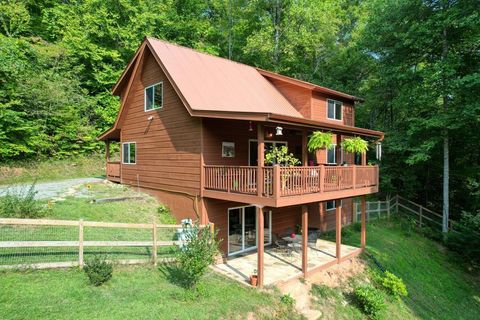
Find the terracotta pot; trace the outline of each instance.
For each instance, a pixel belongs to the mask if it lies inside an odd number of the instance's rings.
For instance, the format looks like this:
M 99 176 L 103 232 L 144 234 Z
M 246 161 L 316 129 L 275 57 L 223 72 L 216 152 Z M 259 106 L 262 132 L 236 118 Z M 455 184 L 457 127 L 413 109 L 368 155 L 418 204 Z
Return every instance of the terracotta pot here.
M 256 275 L 251 275 L 250 278 L 250 284 L 255 287 L 257 286 L 258 276 Z

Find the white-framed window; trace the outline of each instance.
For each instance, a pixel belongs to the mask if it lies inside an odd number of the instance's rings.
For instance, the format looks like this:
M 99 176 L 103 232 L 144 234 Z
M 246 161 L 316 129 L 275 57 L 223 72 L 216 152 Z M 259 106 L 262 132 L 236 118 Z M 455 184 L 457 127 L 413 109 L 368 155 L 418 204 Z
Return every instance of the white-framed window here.
M 145 93 L 144 91 L 145 99 L 144 107 L 145 111 L 147 111 L 159 109 L 163 107 L 163 82 L 159 82 L 159 83 L 154 84 L 145 88 Z
M 334 144 L 329 148 L 328 148 L 326 152 L 327 152 L 327 164 L 336 164 L 336 145 Z
M 330 200 L 332 201 L 327 201 L 326 204 L 326 211 L 331 211 L 336 209 L 336 201 L 338 200 Z M 340 200 L 340 205 L 341 207 L 343 203 L 343 200 Z
M 343 103 L 340 101 L 333 100 L 331 99 L 327 99 L 327 118 L 333 120 L 337 120 L 341 121 L 342 119 Z
M 134 142 L 124 142 L 126 143 L 122 143 L 122 163 L 125 164 L 135 164 L 136 162 L 136 143 Z

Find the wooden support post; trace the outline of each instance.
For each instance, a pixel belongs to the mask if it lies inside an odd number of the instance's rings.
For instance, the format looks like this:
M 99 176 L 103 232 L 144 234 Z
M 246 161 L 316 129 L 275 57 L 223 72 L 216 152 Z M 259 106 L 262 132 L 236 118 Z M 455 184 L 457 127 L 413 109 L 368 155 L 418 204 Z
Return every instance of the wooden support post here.
M 342 152 L 341 149 L 342 135 L 338 133 L 336 135 L 336 161 L 337 165 L 342 165 L 342 161 L 341 156 Z
M 152 228 L 152 236 L 153 240 L 152 247 L 152 259 L 154 266 L 157 266 L 157 224 L 155 218 L 153 219 Z
M 306 130 L 303 130 L 302 133 L 302 165 L 304 166 L 308 166 L 308 161 L 307 140 L 307 134 Z
M 366 198 L 367 197 L 363 196 L 361 198 L 361 246 L 362 250 L 365 250 L 366 244 Z
M 308 259 L 308 206 L 306 205 L 302 205 L 302 271 L 305 278 L 307 277 Z
M 210 227 L 210 231 L 213 237 L 215 234 L 215 228 L 214 223 L 210 223 L 209 225 Z
M 257 241 L 257 275 L 258 279 L 257 283 L 259 288 L 263 287 L 264 279 L 264 216 L 262 207 L 257 207 L 257 220 L 258 224 Z
M 354 191 L 356 188 L 356 174 L 357 176 L 356 170 L 357 172 L 356 167 L 356 165 L 353 165 L 352 174 L 352 181 Z
M 79 264 L 80 268 L 83 268 L 84 264 L 84 243 L 83 245 L 84 239 L 84 226 L 83 219 L 80 219 L 79 222 Z
M 325 166 L 323 165 L 321 165 L 320 168 L 319 183 L 320 193 L 322 193 L 324 192 L 324 188 L 325 172 Z
M 367 164 L 366 156 L 366 152 L 365 152 L 361 154 L 361 164 L 362 166 L 366 166 Z
M 106 143 L 105 150 L 105 158 L 107 162 L 110 161 L 110 140 L 108 140 L 104 143 Z
M 342 219 L 342 212 L 341 214 L 342 209 L 341 204 L 341 200 L 336 199 L 336 253 L 337 263 L 340 263 L 341 257 L 341 239 Z
M 260 198 L 262 196 L 263 192 L 264 181 L 263 177 L 264 155 L 264 130 L 263 125 L 259 123 L 257 126 L 257 194 Z

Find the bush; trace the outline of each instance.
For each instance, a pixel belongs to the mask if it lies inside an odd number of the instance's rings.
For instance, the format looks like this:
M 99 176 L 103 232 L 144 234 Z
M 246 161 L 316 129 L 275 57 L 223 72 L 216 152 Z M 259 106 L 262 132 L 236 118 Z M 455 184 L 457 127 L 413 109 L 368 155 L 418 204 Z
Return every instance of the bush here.
M 408 295 L 408 292 L 404 283 L 403 280 L 392 273 L 388 271 L 386 271 L 381 281 L 382 286 L 384 287 L 389 294 L 395 296 L 395 297 L 406 296 Z
M 284 304 L 289 309 L 293 309 L 293 308 L 295 304 L 295 299 L 289 294 L 285 294 L 283 295 L 282 295 L 280 300 L 282 304 Z
M 459 223 L 454 224 L 453 229 L 457 232 L 449 232 L 444 243 L 448 249 L 457 253 L 465 262 L 473 264 L 474 267 L 480 267 L 480 211 L 474 214 L 463 212 L 462 214 L 462 218 Z
M 382 310 L 385 308 L 385 300 L 382 292 L 370 285 L 358 286 L 360 287 L 355 288 L 354 293 L 355 300 L 361 310 L 366 314 L 370 316 L 374 319 L 378 319 Z
M 168 206 L 162 204 L 157 208 L 157 212 L 159 215 L 159 217 L 160 223 L 165 224 L 176 224 L 176 220 L 171 213 L 171 212 Z
M 215 257 L 218 251 L 218 242 L 216 239 L 216 234 L 212 234 L 209 227 L 199 228 L 197 226 L 189 227 L 185 226 L 184 229 L 186 244 L 177 254 L 177 260 L 178 268 L 181 274 L 182 281 L 182 285 L 187 288 L 195 288 L 195 287 L 201 278 L 206 272 L 209 265 L 215 261 Z
M 46 215 L 46 208 L 39 203 L 35 198 L 37 191 L 35 191 L 35 183 L 28 187 L 11 187 L 7 188 L 5 195 L 0 198 L 0 216 L 6 217 L 23 218 L 30 218 L 32 219 L 42 217 Z
M 111 279 L 113 272 L 113 264 L 98 256 L 95 256 L 91 259 L 86 261 L 84 268 L 84 272 L 86 273 L 91 284 L 95 286 L 99 286 Z

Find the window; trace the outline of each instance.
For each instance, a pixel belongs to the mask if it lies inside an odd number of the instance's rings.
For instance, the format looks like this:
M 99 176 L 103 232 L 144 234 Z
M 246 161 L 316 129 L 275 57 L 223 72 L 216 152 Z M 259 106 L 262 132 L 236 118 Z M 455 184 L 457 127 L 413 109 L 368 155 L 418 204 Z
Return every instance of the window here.
M 342 102 L 329 99 L 327 101 L 328 108 L 327 106 L 327 118 L 329 119 L 338 120 L 342 120 L 342 110 L 343 104 Z
M 328 211 L 335 210 L 336 208 L 336 200 L 330 200 L 332 201 L 327 201 L 326 204 L 326 211 Z M 343 204 L 343 200 L 340 200 L 340 206 L 344 205 Z
M 163 107 L 163 83 L 161 82 L 145 88 L 145 111 L 148 111 L 158 109 Z
M 336 201 L 334 200 L 330 200 L 332 201 L 327 201 L 326 204 L 326 211 L 328 211 L 335 210 L 336 208 Z
M 330 164 L 336 164 L 336 145 L 332 145 L 331 148 L 327 149 L 327 163 Z
M 233 142 L 222 142 L 222 157 L 231 158 L 235 157 L 235 143 Z
M 122 163 L 127 164 L 135 164 L 136 162 L 136 143 L 134 142 L 127 142 L 122 144 Z

